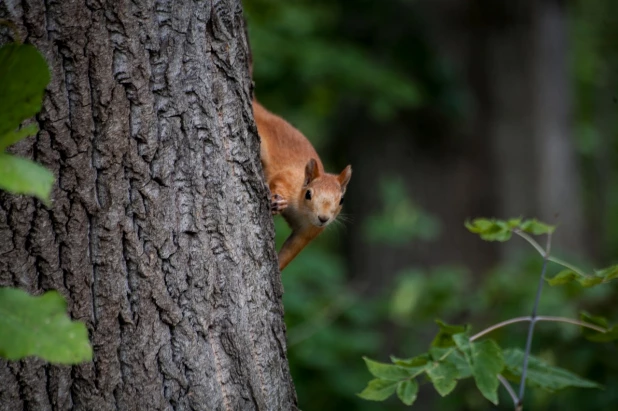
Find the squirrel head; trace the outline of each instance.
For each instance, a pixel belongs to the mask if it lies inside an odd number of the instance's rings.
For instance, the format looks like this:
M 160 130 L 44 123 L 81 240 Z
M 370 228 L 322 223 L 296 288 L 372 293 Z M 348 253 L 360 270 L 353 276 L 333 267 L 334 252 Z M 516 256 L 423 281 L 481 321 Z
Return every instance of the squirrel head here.
M 342 209 L 346 188 L 351 178 L 352 170 L 350 164 L 338 175 L 320 172 L 316 160 L 310 159 L 305 168 L 305 178 L 299 201 L 299 210 L 308 217 L 308 221 L 313 225 L 319 227 L 324 227 L 334 220 Z

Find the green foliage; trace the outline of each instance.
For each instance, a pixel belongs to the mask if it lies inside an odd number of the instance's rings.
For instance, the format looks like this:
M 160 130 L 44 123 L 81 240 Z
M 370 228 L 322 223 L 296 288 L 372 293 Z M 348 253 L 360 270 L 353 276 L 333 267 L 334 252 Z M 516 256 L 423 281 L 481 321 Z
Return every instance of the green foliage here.
M 383 208 L 380 212 L 368 217 L 363 226 L 365 237 L 368 241 L 394 245 L 404 245 L 415 239 L 430 241 L 436 238 L 440 232 L 440 225 L 437 219 L 413 204 L 407 195 L 404 183 L 401 179 L 383 178 L 380 185 L 380 197 L 383 202 Z
M 10 192 L 15 193 L 34 195 L 47 202 L 54 180 L 53 175 L 45 168 L 34 162 L 14 156 L 6 154 L 0 154 L 0 188 Z
M 361 401 L 349 393 L 359 392 L 366 383 L 363 355 L 378 359 L 390 351 L 400 356 L 425 350 L 427 331 L 436 317 L 462 321 L 496 322 L 528 312 L 542 261 L 531 253 L 519 253 L 486 272 L 471 272 L 415 266 L 405 267 L 398 273 L 396 283 L 383 285 L 388 293 L 360 299 L 354 272 L 346 272 L 339 256 L 338 235 L 327 232 L 305 250 L 284 272 L 286 320 L 291 344 L 288 352 L 301 409 L 340 410 L 399 410 L 395 401 L 380 403 Z M 351 105 L 376 118 L 388 118 L 388 114 L 403 113 L 407 119 L 415 116 L 400 99 L 374 88 L 360 58 L 372 60 L 373 65 L 395 73 L 420 91 L 420 104 L 427 106 L 436 100 L 460 109 L 475 110 L 473 101 L 463 98 L 456 81 L 438 81 L 436 74 L 453 72 L 432 43 L 425 51 L 416 46 L 426 35 L 422 24 L 410 24 L 415 11 L 411 1 L 385 2 L 376 8 L 375 2 L 248 0 L 242 3 L 248 18 L 255 63 L 256 95 L 264 104 L 290 121 L 311 139 L 324 160 L 344 161 L 339 152 L 344 130 L 340 130 L 338 118 Z M 614 103 L 618 54 L 615 46 L 618 4 L 615 0 L 578 0 L 565 4 L 569 12 L 570 44 L 574 46 L 570 71 L 574 87 L 574 133 L 588 222 L 594 233 L 594 255 L 606 261 L 615 260 L 618 247 L 618 125 Z M 613 345 L 591 344 L 579 335 L 578 328 L 541 323 L 537 328 L 538 339 L 544 343 L 543 357 L 557 357 L 564 368 L 618 387 L 617 362 Z M 600 287 L 582 288 L 576 280 L 545 292 L 538 311 L 574 318 L 583 308 L 615 317 L 616 282 Z M 618 401 L 617 390 L 568 390 L 550 396 L 537 389 L 525 399 L 532 409 L 612 409 Z M 489 404 L 474 390 L 458 389 L 432 409 L 482 409 Z M 523 346 L 522 324 L 494 331 L 495 339 Z M 393 246 L 385 235 L 368 239 L 381 247 Z M 357 56 L 339 59 L 331 50 L 344 48 Z M 556 265 L 550 263 L 548 279 L 558 273 Z M 379 271 L 386 281 L 393 274 Z M 319 46 L 325 45 L 329 50 L 322 54 Z M 365 224 L 357 215 L 354 223 Z M 435 136 L 427 134 L 427 142 Z M 455 358 L 457 351 L 446 358 Z
M 553 277 L 546 279 L 548 283 L 553 286 L 571 283 L 575 281 L 584 287 L 590 287 L 608 282 L 617 278 L 618 278 L 618 265 L 616 265 L 600 270 L 596 270 L 590 275 L 585 274 L 578 270 L 567 269 L 560 272 Z
M 288 340 L 288 357 L 299 400 L 299 407 L 303 409 L 316 408 L 370 410 L 372 404 L 362 400 L 355 394 L 367 383 L 364 363 L 355 360 L 364 355 L 377 355 L 382 342 L 378 324 L 386 315 L 386 303 L 382 297 L 362 299 L 354 289 L 347 286 L 343 261 L 331 251 L 336 248 L 339 235 L 336 229 L 328 229 L 299 254 L 283 272 L 282 279 L 285 290 L 283 298 Z M 276 217 L 277 248 L 282 244 L 290 231 L 282 218 Z M 396 390 L 395 383 L 392 393 Z
M 0 137 L 0 152 L 2 152 L 11 145 L 25 138 L 38 132 L 38 126 L 35 124 L 32 124 L 25 126 L 18 130 L 7 133 Z M 0 119 L 3 117 L 0 113 Z
M 606 331 L 605 333 L 601 333 L 595 330 L 590 329 L 582 326 L 582 331 L 587 339 L 591 341 L 598 342 L 609 342 L 618 340 L 618 326 L 614 325 L 610 327 L 606 318 L 599 316 L 594 316 L 586 312 L 582 312 L 580 315 L 580 319 L 585 322 L 591 324 L 596 325 L 605 329 Z
M 263 91 L 273 84 L 278 84 L 281 93 L 281 83 L 292 83 L 296 90 L 294 94 L 302 94 L 304 101 L 321 118 L 345 95 L 358 96 L 367 102 L 373 115 L 379 118 L 388 118 L 401 108 L 418 106 L 422 101 L 422 95 L 416 82 L 394 65 L 388 65 L 375 58 L 367 49 L 338 34 L 338 26 L 346 18 L 338 4 L 332 2 L 303 0 L 292 2 L 285 2 L 274 0 L 248 0 L 243 3 L 248 22 L 248 26 L 254 60 L 254 74 L 258 95 L 263 99 Z M 279 103 L 288 99 L 273 99 L 273 104 Z M 289 111 L 284 117 L 295 119 Z M 301 129 L 306 131 L 307 127 L 301 124 Z
M 618 121 L 615 115 L 616 101 L 616 89 L 618 85 L 618 49 L 615 42 L 618 37 L 618 3 L 613 0 L 599 0 L 595 1 L 578 0 L 567 3 L 569 18 L 569 32 L 571 80 L 574 92 L 574 141 L 577 152 L 583 198 L 589 221 L 595 228 L 595 237 L 599 240 L 595 247 L 595 251 L 605 258 L 615 256 L 618 249 L 618 173 Z M 602 173 L 598 168 L 602 164 Z
M 470 341 L 468 333 L 469 327 L 449 325 L 439 320 L 440 332 L 435 338 L 429 353 L 408 359 L 391 358 L 394 365 L 379 363 L 365 358 L 366 365 L 373 375 L 383 380 L 398 381 L 408 381 L 424 372 L 433 384 L 435 389 L 441 396 L 445 396 L 452 392 L 456 386 L 459 379 L 474 377 L 477 385 L 482 394 L 496 405 L 498 401 L 497 392 L 499 382 L 496 376 L 504 369 L 504 360 L 499 346 L 492 340 L 486 340 L 478 343 Z M 368 386 L 366 390 L 374 388 Z
M 426 368 L 428 363 L 432 361 L 432 357 L 428 354 L 423 354 L 419 356 L 406 359 L 401 359 L 391 356 L 391 360 L 393 363 L 405 368 L 410 375 L 417 375 L 423 372 Z
M 54 177 L 49 171 L 34 162 L 7 154 L 2 153 L 8 146 L 32 134 L 36 133 L 38 129 L 36 125 L 32 125 L 16 130 L 22 122 L 37 113 L 40 109 L 45 88 L 49 81 L 50 77 L 46 62 L 39 52 L 33 46 L 18 44 L 8 44 L 0 47 L 0 188 L 18 194 L 31 194 L 48 203 Z
M 16 130 L 22 122 L 37 113 L 40 109 L 45 88 L 50 79 L 48 67 L 43 57 L 32 45 L 9 44 L 0 47 L 0 188 L 16 194 L 25 194 L 34 195 L 48 204 L 54 177 L 48 170 L 34 162 L 4 153 L 5 148 L 38 131 L 38 127 L 33 124 Z M 62 364 L 73 364 L 92 360 L 92 350 L 88 338 L 88 331 L 82 322 L 72 322 L 66 314 L 66 302 L 56 291 L 50 291 L 39 297 L 33 297 L 21 290 L 12 288 L 0 288 L 0 356 L 13 361 L 30 356 L 36 356 L 51 362 Z
M 460 307 L 461 301 L 453 297 L 468 285 L 469 274 L 467 270 L 457 266 L 438 266 L 430 270 L 406 269 L 397 274 L 389 304 L 390 319 L 403 326 L 411 324 L 411 319 L 422 317 L 432 319 L 438 314 L 446 316 L 456 313 Z
M 471 222 L 467 221 L 465 225 L 468 230 L 479 235 L 483 240 L 490 241 L 499 241 L 503 242 L 509 240 L 513 233 L 518 234 L 523 237 L 543 255 L 544 252 L 539 244 L 525 233 L 536 235 L 549 234 L 553 233 L 555 227 L 538 221 L 535 219 L 522 221 L 521 219 L 500 220 L 479 218 Z M 567 268 L 554 276 L 545 280 L 552 286 L 571 283 L 575 281 L 584 287 L 590 287 L 608 282 L 614 279 L 618 278 L 618 264 L 601 270 L 596 270 L 591 274 L 586 274 L 581 270 L 553 256 L 548 256 L 548 260 Z
M 554 231 L 556 227 L 545 224 L 534 219 L 524 221 L 520 218 L 506 220 L 478 218 L 471 221 L 466 221 L 465 226 L 470 232 L 478 234 L 483 240 L 504 242 L 509 240 L 514 232 L 518 230 L 535 235 L 548 234 Z
M 470 337 L 470 326 L 452 325 L 437 319 L 439 331 L 433 340 L 429 352 L 407 359 L 391 357 L 392 365 L 377 362 L 364 358 L 368 369 L 382 383 L 372 382 L 361 394 L 362 399 L 371 396 L 373 400 L 384 400 L 394 393 L 395 389 L 391 385 L 386 389 L 386 381 L 398 381 L 401 385 L 405 381 L 414 381 L 415 378 L 424 373 L 440 395 L 444 397 L 453 391 L 460 379 L 473 378 L 479 391 L 487 400 L 497 405 L 499 401 L 498 390 L 500 383 L 500 374 L 511 380 L 521 379 L 523 371 L 523 364 L 527 364 L 526 384 L 550 393 L 569 387 L 592 388 L 600 388 L 600 385 L 561 368 L 556 367 L 516 349 L 502 350 L 496 341 L 489 339 L 477 341 Z M 519 218 L 510 220 L 478 219 L 466 223 L 466 227 L 472 232 L 478 234 L 486 241 L 506 241 L 514 234 L 520 235 L 538 251 L 546 259 L 568 268 L 576 275 L 582 275 L 579 269 L 557 258 L 548 255 L 530 235 L 551 235 L 555 228 L 536 220 L 523 220 Z M 618 327 L 609 328 L 605 319 L 582 313 L 582 319 L 590 325 L 595 325 L 606 331 L 590 333 L 586 327 L 585 335 L 590 339 L 598 341 L 613 341 L 618 339 Z M 608 281 L 618 274 L 615 266 L 595 272 L 596 277 Z M 400 287 L 395 295 L 397 301 L 402 300 Z M 404 291 L 413 287 L 404 282 Z M 375 394 L 376 386 L 380 388 L 379 395 Z M 563 278 L 564 274 L 558 273 L 557 278 Z M 396 312 L 406 312 L 401 307 Z M 399 301 L 397 307 L 404 306 Z M 417 293 L 412 298 L 417 299 Z
M 414 380 L 406 380 L 398 383 L 397 388 L 397 395 L 402 402 L 404 404 L 408 406 L 412 405 L 415 401 L 417 397 L 418 389 L 418 383 Z
M 379 363 L 364 357 L 368 370 L 378 379 L 372 380 L 359 397 L 380 402 L 395 393 L 395 383 L 402 384 L 415 378 L 424 372 L 440 396 L 445 396 L 451 393 L 457 385 L 457 381 L 472 377 L 483 396 L 494 404 L 498 404 L 499 373 L 513 381 L 518 381 L 521 375 L 524 352 L 518 349 L 510 349 L 502 350 L 495 340 L 470 341 L 468 327 L 448 325 L 439 320 L 441 337 L 436 337 L 434 341 L 439 341 L 441 346 L 433 346 L 428 353 L 407 359 L 391 358 L 393 364 Z M 595 383 L 563 369 L 549 364 L 531 355 L 526 382 L 529 386 L 542 389 L 550 393 L 570 387 L 589 388 L 602 388 L 599 384 Z M 458 333 L 452 333 L 458 329 L 467 331 Z M 451 344 L 445 343 L 450 338 Z
M 0 49 L 0 141 L 7 139 L 7 135 L 13 132 L 20 125 L 22 121 L 35 115 L 40 109 L 45 88 L 49 82 L 50 77 L 46 62 L 36 48 L 30 45 L 12 43 L 4 45 Z
M 442 396 L 446 396 L 456 387 L 458 374 L 457 368 L 449 362 L 442 360 L 444 361 L 437 361 L 428 366 L 426 370 L 428 378 L 433 384 L 436 391 Z
M 487 340 L 476 343 L 470 341 L 468 335 L 464 334 L 457 334 L 452 337 L 459 350 L 463 353 L 475 380 L 476 384 L 480 391 L 488 400 L 497 405 L 498 401 L 497 391 L 499 385 L 498 374 L 501 373 L 504 367 L 504 360 L 502 352 L 500 348 L 494 340 Z
M 469 330 L 469 326 L 450 325 L 440 320 L 435 320 L 439 326 L 440 330 L 439 332 L 431 343 L 432 347 L 451 347 L 456 345 L 456 344 L 453 338 L 453 335 L 467 332 Z
M 365 362 L 372 375 L 378 378 L 369 382 L 367 386 L 362 392 L 358 394 L 361 398 L 374 401 L 382 401 L 391 396 L 396 391 L 397 395 L 404 404 L 410 405 L 415 401 L 418 390 L 418 383 L 413 378 L 425 370 L 429 361 L 425 361 L 420 367 L 421 361 L 416 361 L 409 365 L 405 362 L 401 365 L 380 363 L 364 357 Z
M 431 347 L 429 350 L 429 355 L 434 361 L 450 363 L 457 371 L 457 379 L 464 379 L 472 376 L 472 372 L 462 352 L 452 347 L 451 348 Z
M 357 395 L 362 398 L 367 400 L 376 401 L 382 401 L 386 399 L 392 395 L 396 390 L 399 382 L 390 380 L 375 379 L 370 381 L 367 386 L 362 392 Z
M 528 360 L 529 362 L 526 383 L 533 387 L 539 388 L 551 393 L 560 390 L 571 387 L 588 388 L 602 388 L 602 386 L 592 381 L 587 380 L 561 368 L 549 364 L 531 355 Z M 519 349 L 508 349 L 504 351 L 504 360 L 506 367 L 505 377 L 513 381 L 518 381 L 521 377 L 523 358 L 524 360 L 524 352 Z
M 524 232 L 526 232 L 535 235 L 550 234 L 554 232 L 556 227 L 540 222 L 535 219 L 527 220 L 520 223 L 518 228 Z M 508 220 L 511 221 L 516 221 L 514 220 Z
M 88 342 L 88 332 L 84 324 L 80 322 L 73 322 L 66 314 L 66 301 L 55 291 L 50 291 L 38 297 L 34 297 L 21 290 L 12 288 L 0 288 L 0 356 L 12 360 L 16 360 L 30 356 L 37 356 L 53 363 L 66 364 L 73 364 L 91 360 L 93 351 Z
M 371 360 L 369 358 L 363 357 L 367 367 L 371 374 L 381 379 L 386 380 L 397 381 L 411 377 L 415 372 L 411 373 L 408 371 L 406 366 L 401 366 L 389 364 L 382 363 Z

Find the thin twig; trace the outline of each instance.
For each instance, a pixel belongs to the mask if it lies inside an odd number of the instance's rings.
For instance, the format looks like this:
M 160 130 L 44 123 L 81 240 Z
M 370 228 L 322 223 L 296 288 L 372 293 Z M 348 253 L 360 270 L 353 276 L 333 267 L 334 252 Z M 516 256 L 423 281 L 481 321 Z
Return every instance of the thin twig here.
M 533 335 L 534 333 L 534 327 L 537 320 L 537 312 L 544 281 L 547 264 L 551 248 L 551 232 L 547 234 L 547 240 L 546 249 L 543 255 L 543 264 L 536 295 L 531 316 L 524 357 L 518 399 L 519 397 L 518 406 L 521 407 L 523 402 L 525 387 L 525 383 L 528 366 L 528 362 L 530 354 Z
M 511 397 L 513 401 L 515 408 L 518 404 L 518 400 L 517 395 L 511 385 L 505 377 L 504 377 L 500 374 L 497 375 L 499 381 L 500 381 L 507 391 Z
M 593 324 L 578 320 L 564 317 L 546 316 L 537 316 L 536 321 L 562 322 L 576 325 L 588 328 L 597 331 L 601 333 L 606 333 L 609 331 L 604 328 Z
M 495 330 L 514 323 L 530 321 L 532 317 L 528 316 L 523 317 L 519 317 L 503 321 L 492 326 L 476 334 L 470 338 L 470 341 L 474 341 L 487 334 Z
M 545 252 L 542 248 L 537 241 L 527 234 L 519 229 L 514 229 L 513 232 L 518 235 L 525 240 L 535 248 L 539 253 L 543 257 L 545 257 Z M 548 260 L 571 270 L 583 276 L 590 276 L 587 274 L 577 267 L 557 257 L 553 256 L 547 256 Z
M 560 265 L 573 271 L 585 277 L 588 277 L 589 275 L 582 271 L 578 268 L 558 258 L 553 256 L 549 256 L 548 260 Z
M 546 253 L 544 249 L 539 245 L 537 241 L 527 234 L 519 229 L 514 229 L 513 232 L 518 235 L 532 245 L 539 253 L 542 257 L 546 257 Z
M 588 328 L 605 334 L 608 330 L 599 326 L 579 320 L 565 317 L 547 316 L 537 316 L 536 321 L 560 322 L 573 324 Z M 470 341 L 474 341 L 495 330 L 514 323 L 523 322 L 528 322 L 532 320 L 532 316 L 527 316 L 523 317 L 518 317 L 500 322 L 485 329 L 474 335 L 470 339 Z

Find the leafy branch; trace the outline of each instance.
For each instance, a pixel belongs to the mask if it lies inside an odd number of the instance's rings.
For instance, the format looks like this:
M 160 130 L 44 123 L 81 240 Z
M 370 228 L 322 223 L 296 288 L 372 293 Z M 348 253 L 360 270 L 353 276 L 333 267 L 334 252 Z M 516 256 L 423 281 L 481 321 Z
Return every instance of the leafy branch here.
M 551 316 L 541 316 L 537 314 L 544 282 L 554 285 L 575 281 L 586 287 L 610 281 L 618 276 L 618 266 L 596 271 L 591 276 L 578 268 L 551 255 L 551 237 L 556 228 L 535 220 L 517 219 L 505 220 L 478 219 L 465 223 L 468 229 L 488 241 L 507 241 L 515 234 L 525 240 L 535 248 L 543 258 L 543 264 L 531 315 L 505 320 L 472 335 L 470 326 L 450 325 L 438 320 L 439 331 L 432 342 L 428 352 L 408 359 L 391 358 L 391 364 L 380 363 L 364 357 L 369 372 L 375 377 L 358 396 L 367 400 L 382 401 L 396 392 L 403 404 L 411 405 L 415 402 L 418 390 L 418 378 L 424 375 L 441 396 L 448 395 L 456 386 L 459 379 L 474 378 L 477 387 L 484 397 L 494 404 L 498 404 L 498 389 L 501 383 L 513 401 L 515 410 L 521 410 L 526 385 L 552 392 L 570 387 L 591 388 L 602 388 L 599 384 L 581 377 L 561 368 L 553 366 L 530 354 L 536 322 L 558 322 L 581 326 L 588 340 L 601 342 L 618 340 L 618 326 L 609 327 L 605 319 L 582 312 L 580 319 Z M 529 322 L 528 332 L 525 349 L 502 349 L 494 339 L 481 339 L 497 329 L 520 322 Z M 544 277 L 549 262 L 558 264 L 568 269 L 549 280 Z M 546 248 L 541 247 L 532 235 L 547 235 Z M 519 391 L 515 391 L 510 382 L 519 382 Z
M 6 153 L 6 149 L 13 144 L 39 131 L 36 123 L 19 128 L 22 123 L 40 111 L 45 89 L 50 79 L 50 73 L 44 58 L 34 46 L 21 44 L 17 29 L 13 23 L 5 20 L 0 23 L 12 29 L 17 42 L 0 47 L 0 188 L 15 194 L 34 195 L 50 207 L 49 198 L 54 180 L 53 173 L 35 162 Z M 89 343 L 87 327 L 81 322 L 73 321 L 66 315 L 66 301 L 57 291 L 49 291 L 37 298 L 17 288 L 0 288 L 0 357 L 15 361 L 28 356 L 37 356 L 53 363 L 71 364 L 92 360 L 92 348 Z
M 32 124 L 18 129 L 21 123 L 33 116 L 40 111 L 43 96 L 46 86 L 49 82 L 50 76 L 46 62 L 36 48 L 30 45 L 12 43 L 0 47 L 0 188 L 16 194 L 26 194 L 33 195 L 49 205 L 49 196 L 54 180 L 54 175 L 42 166 L 32 161 L 5 153 L 6 148 L 28 136 L 37 133 L 38 125 Z
M 466 222 L 465 225 L 468 230 L 479 235 L 483 240 L 490 241 L 498 241 L 503 242 L 509 240 L 513 234 L 517 235 L 522 238 L 534 247 L 544 259 L 566 268 L 552 278 L 545 279 L 551 286 L 567 284 L 576 281 L 581 285 L 585 287 L 589 287 L 605 283 L 618 278 L 618 265 L 614 265 L 600 270 L 595 270 L 591 273 L 587 273 L 583 270 L 557 257 L 551 255 L 529 234 L 536 235 L 544 234 L 551 235 L 556 227 L 539 222 L 535 219 L 523 221 L 519 218 L 505 221 L 492 219 L 476 219 L 471 222 Z

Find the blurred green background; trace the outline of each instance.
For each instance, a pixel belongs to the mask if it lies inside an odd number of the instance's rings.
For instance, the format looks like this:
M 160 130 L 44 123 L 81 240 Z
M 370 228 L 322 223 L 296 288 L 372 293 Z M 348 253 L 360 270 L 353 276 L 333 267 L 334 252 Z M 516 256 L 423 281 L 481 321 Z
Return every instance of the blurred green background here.
M 283 273 L 284 297 L 291 369 L 302 410 L 396 410 L 405 408 L 395 398 L 383 403 L 367 402 L 356 397 L 371 377 L 360 356 L 386 361 L 390 353 L 405 358 L 425 351 L 436 330 L 435 317 L 454 323 L 471 323 L 475 331 L 507 318 L 530 314 L 541 264 L 539 256 L 518 238 L 504 244 L 485 243 L 465 230 L 463 221 L 475 217 L 534 217 L 559 226 L 553 240 L 556 253 L 587 269 L 618 264 L 618 0 L 560 0 L 243 0 L 254 59 L 255 93 L 265 106 L 294 124 L 312 141 L 329 171 L 338 172 L 350 162 L 354 171 L 340 220 L 300 254 Z M 606 386 L 606 390 L 570 390 L 550 395 L 531 389 L 526 392 L 526 407 L 537 410 L 611 410 L 618 404 L 618 358 L 615 345 L 584 341 L 576 327 L 543 323 L 538 326 L 532 353 Z M 610 284 L 590 290 L 571 286 L 544 289 L 540 314 L 574 316 L 582 309 L 618 322 L 618 286 Z M 453 394 L 443 399 L 425 384 L 414 407 L 419 410 L 492 410 L 471 382 L 460 383 Z M 520 323 L 492 334 L 503 347 L 524 345 L 526 325 Z M 282 219 L 276 218 L 278 247 L 289 233 Z M 500 409 L 513 409 L 503 391 Z

